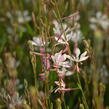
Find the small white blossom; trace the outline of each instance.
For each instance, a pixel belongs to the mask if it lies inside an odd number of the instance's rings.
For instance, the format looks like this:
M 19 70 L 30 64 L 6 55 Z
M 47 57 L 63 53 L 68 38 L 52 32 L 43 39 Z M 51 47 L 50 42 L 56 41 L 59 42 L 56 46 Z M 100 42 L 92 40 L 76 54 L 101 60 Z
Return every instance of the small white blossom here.
M 76 48 L 75 51 L 75 57 L 73 54 L 72 57 L 69 57 L 71 60 L 78 63 L 79 62 L 85 61 L 89 56 L 85 56 L 87 55 L 87 51 L 86 51 L 80 55 L 80 53 L 81 53 L 79 48 Z
M 18 93 L 14 93 L 16 94 L 12 97 L 10 97 L 10 99 L 11 103 L 9 105 L 10 109 L 14 106 L 18 106 L 22 105 L 23 101 L 22 97 L 21 96 L 20 98 Z
M 31 16 L 29 16 L 29 12 L 26 10 L 22 12 L 20 11 L 18 11 L 16 12 L 18 17 L 18 21 L 19 23 L 23 23 L 27 22 L 31 20 Z
M 55 39 L 58 43 L 62 44 L 66 44 L 68 40 L 69 41 L 70 40 L 69 37 L 69 35 L 65 34 L 69 31 L 69 27 L 68 29 L 66 24 L 64 24 L 60 25 L 55 19 L 53 22 L 54 26 L 53 30 L 55 35 L 56 35 Z
M 55 40 L 60 44 L 68 44 L 68 42 L 71 38 L 71 32 L 69 35 L 68 33 L 65 37 L 65 34 L 60 35 L 62 36 L 56 37 L 55 36 Z
M 29 22 L 31 20 L 31 16 L 29 16 L 29 12 L 27 10 L 21 11 L 22 10 L 17 10 L 14 14 L 12 10 L 12 12 L 7 12 L 6 14 L 8 18 L 9 18 L 12 23 L 16 21 L 16 19 L 14 18 L 17 18 L 18 23 L 21 24 L 27 22 Z M 16 17 L 14 17 L 15 15 Z
M 74 74 L 74 72 L 66 70 L 68 71 L 65 72 L 65 76 L 70 76 Z
M 70 37 L 71 39 L 71 41 L 76 42 L 80 41 L 82 38 L 82 33 L 79 29 L 77 30 L 72 32 Z
M 91 29 L 96 30 L 98 27 L 99 26 L 103 28 L 104 30 L 108 29 L 109 25 L 109 19 L 107 15 L 100 13 L 102 12 L 97 12 L 95 17 L 90 18 L 90 19 L 91 24 L 90 25 Z
M 63 55 L 61 50 L 60 52 L 55 54 L 54 56 L 52 55 L 51 57 L 54 63 L 54 66 L 58 67 L 63 66 L 61 67 L 69 68 L 70 66 L 69 61 L 66 60 L 68 55 L 64 54 Z
M 22 34 L 22 32 L 26 32 L 27 30 L 27 28 L 23 26 L 23 24 L 29 22 L 31 20 L 31 16 L 29 16 L 29 12 L 26 10 L 23 11 L 19 10 L 14 11 L 16 12 L 12 11 L 10 12 L 9 10 L 6 14 L 6 15 L 10 22 L 13 24 L 15 23 L 16 24 L 16 20 L 18 25 L 16 25 L 18 31 L 20 31 Z M 13 35 L 14 33 L 13 29 L 14 31 L 13 27 L 10 26 L 6 28 L 6 29 L 8 33 Z
M 59 73 L 57 74 L 64 76 L 70 76 L 74 74 L 74 72 L 70 71 L 65 68 L 63 68 L 57 72 Z
M 55 20 L 53 21 L 54 27 L 53 29 L 54 33 L 54 34 L 59 35 L 61 35 L 62 30 L 61 29 L 61 25 Z
M 14 106 L 14 108 L 18 106 L 21 107 L 22 107 L 22 105 L 24 101 L 23 97 L 19 96 L 19 94 L 20 93 L 16 92 L 12 95 L 7 94 L 6 91 L 7 90 L 2 89 L 3 93 L 1 96 L 6 104 L 7 104 L 9 109 L 12 109 Z
M 69 42 L 70 40 L 74 42 L 77 42 L 81 40 L 82 34 L 82 33 L 79 28 L 80 28 L 80 24 L 76 22 L 74 24 L 74 28 L 76 29 L 73 30 L 66 25 L 68 24 L 64 24 L 60 25 L 57 21 L 55 21 L 53 22 L 55 27 L 53 29 L 55 36 L 56 34 L 55 40 L 60 44 L 68 44 L 68 40 Z
M 55 89 L 57 90 L 53 91 L 56 93 L 56 92 L 63 93 L 63 95 L 66 91 L 67 92 L 74 90 L 77 90 L 79 88 L 66 88 L 66 85 L 62 79 L 58 80 L 60 81 L 55 81 L 55 84 L 59 87 Z
M 43 38 L 40 37 L 33 37 L 33 45 L 38 46 L 44 46 L 45 45 L 45 41 L 41 39 Z
M 56 92 L 62 90 L 60 89 L 65 89 L 65 85 L 66 86 L 63 80 L 62 79 L 59 81 L 55 81 L 55 83 L 59 88 L 58 87 L 55 91 L 56 94 Z

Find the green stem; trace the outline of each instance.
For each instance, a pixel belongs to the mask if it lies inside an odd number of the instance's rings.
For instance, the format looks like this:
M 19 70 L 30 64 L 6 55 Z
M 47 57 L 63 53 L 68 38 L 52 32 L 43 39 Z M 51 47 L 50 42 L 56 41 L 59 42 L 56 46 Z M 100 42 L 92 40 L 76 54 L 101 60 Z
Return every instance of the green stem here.
M 64 108 L 67 109 L 64 97 L 64 93 L 61 94 L 61 99 L 64 105 Z
M 85 106 L 86 109 L 89 109 L 86 99 L 85 94 L 84 96 L 84 92 L 82 88 L 82 87 L 78 73 L 77 71 L 77 73 L 78 85 L 81 91 L 83 98 L 83 102 Z
M 50 106 L 48 105 L 50 104 L 49 97 L 49 92 L 48 79 L 48 73 L 50 72 L 47 71 L 45 72 L 47 77 L 45 83 L 45 88 L 46 100 L 46 105 L 47 109 L 49 109 Z

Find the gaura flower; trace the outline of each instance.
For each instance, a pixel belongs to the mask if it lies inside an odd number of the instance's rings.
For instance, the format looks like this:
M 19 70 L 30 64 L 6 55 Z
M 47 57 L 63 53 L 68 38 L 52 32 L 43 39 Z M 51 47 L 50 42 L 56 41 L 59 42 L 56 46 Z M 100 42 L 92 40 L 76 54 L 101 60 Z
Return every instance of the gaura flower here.
M 91 29 L 95 30 L 98 29 L 98 26 L 102 27 L 104 30 L 108 29 L 109 25 L 109 19 L 107 15 L 102 13 L 103 12 L 97 12 L 95 17 L 91 17 L 90 20 L 91 24 L 90 25 Z
M 63 34 L 60 36 L 55 36 L 55 40 L 59 43 L 57 44 L 68 44 L 68 42 L 70 39 L 69 35 L 70 37 L 71 36 L 71 32 L 70 34 L 67 34 L 65 37 L 65 34 Z
M 82 37 L 82 31 L 81 33 L 80 29 L 76 29 L 78 30 L 72 31 L 71 37 L 71 41 L 76 42 L 77 42 L 81 41 Z
M 40 52 L 50 51 L 50 49 L 49 48 L 45 49 L 46 47 L 47 45 L 48 47 L 49 42 L 44 40 L 42 37 L 33 37 L 33 40 L 29 40 L 29 41 L 31 44 L 31 45 L 35 46 L 36 51 L 37 50 L 40 50 Z
M 76 48 L 74 52 L 75 54 L 76 55 L 68 56 L 69 59 L 75 62 L 76 62 L 74 69 L 75 70 L 78 72 L 80 72 L 79 63 L 86 60 L 86 58 L 87 60 L 89 56 L 87 56 L 87 51 L 85 51 L 85 52 L 81 54 L 80 49 L 78 48 Z
M 74 53 L 75 53 L 75 56 L 73 55 L 71 57 L 69 57 L 73 61 L 78 63 L 79 62 L 85 61 L 86 59 L 88 59 L 89 56 L 87 56 L 87 51 L 84 52 L 84 53 L 81 54 L 80 49 L 78 48 L 75 49 Z M 80 54 L 81 54 L 81 55 Z
M 55 94 L 57 92 L 62 93 L 69 92 L 70 91 L 80 89 L 78 88 L 65 88 L 66 86 L 63 80 L 61 78 L 60 81 L 55 81 L 55 84 L 59 87 L 55 90 Z
M 52 55 L 51 57 L 53 61 L 54 65 L 54 67 L 59 67 L 57 68 L 62 67 L 68 68 L 71 67 L 69 63 L 70 62 L 66 60 L 68 55 L 64 54 L 62 54 L 62 49 L 60 52 L 55 54 L 54 56 Z
M 55 36 L 56 37 L 54 37 L 56 41 L 60 44 L 68 44 L 68 40 L 69 41 L 71 37 L 69 36 L 71 36 L 70 33 L 71 35 L 70 28 L 68 28 L 67 24 L 63 23 L 61 26 L 55 19 L 53 22 L 53 23 L 55 27 L 53 29 Z
M 32 19 L 30 15 L 29 17 L 29 12 L 26 10 L 22 11 L 24 12 L 18 11 L 16 13 L 18 17 L 18 22 L 22 24 L 23 23 L 28 22 Z
M 62 70 L 58 69 L 57 72 L 59 77 L 70 76 L 74 74 L 74 72 L 70 71 L 65 68 L 60 69 Z
M 53 22 L 54 26 L 53 31 L 55 35 L 61 35 L 62 31 L 61 26 L 55 19 Z M 66 27 L 66 25 L 63 26 L 65 27 L 64 30 Z
M 53 22 L 55 26 L 53 29 L 55 35 L 54 38 L 58 43 L 59 44 L 68 44 L 68 40 L 69 42 L 70 40 L 74 42 L 77 42 L 81 40 L 82 38 L 82 32 L 80 30 L 80 25 L 77 21 L 79 20 L 77 19 L 74 23 L 74 27 L 73 28 L 67 27 L 69 26 L 65 23 L 61 23 L 63 24 L 61 25 L 56 21 Z M 71 22 L 70 24 L 72 24 Z
M 60 92 L 64 90 L 65 90 L 65 84 L 63 80 L 62 79 L 59 81 L 55 81 L 55 83 L 59 88 L 58 87 L 55 91 L 56 94 L 56 92 Z
M 39 37 L 33 37 L 33 39 L 32 44 L 36 46 L 44 46 L 45 45 L 45 41 L 41 39 L 43 38 Z
M 59 43 L 57 44 L 68 44 L 68 40 L 69 42 L 70 40 L 74 42 L 76 42 L 81 41 L 82 37 L 82 32 L 78 29 L 74 30 L 76 31 L 71 31 L 67 30 L 68 32 L 67 31 L 64 35 L 64 33 L 60 36 L 55 36 L 55 40 Z

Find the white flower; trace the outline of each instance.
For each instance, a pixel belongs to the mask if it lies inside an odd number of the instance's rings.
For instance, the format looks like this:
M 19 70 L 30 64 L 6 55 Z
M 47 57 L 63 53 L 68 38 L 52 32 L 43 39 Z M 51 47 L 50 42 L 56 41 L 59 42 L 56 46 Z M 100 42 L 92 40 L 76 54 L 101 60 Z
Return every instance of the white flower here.
M 87 51 L 86 51 L 80 55 L 80 53 L 81 53 L 79 48 L 76 48 L 75 51 L 75 57 L 73 54 L 72 57 L 69 57 L 72 61 L 79 62 L 85 61 L 89 56 L 85 56 L 87 55 Z
M 77 30 L 71 33 L 73 34 L 69 37 L 71 37 L 71 41 L 76 42 L 80 41 L 82 38 L 82 34 L 80 30 Z
M 55 40 L 60 44 L 66 44 L 70 39 L 70 33 L 71 35 L 70 29 L 66 26 L 68 25 L 63 23 L 61 26 L 55 19 L 53 22 L 53 23 L 55 27 L 53 29 L 55 36 L 56 34 Z M 69 34 L 67 33 L 70 32 Z
M 45 41 L 43 41 L 41 37 L 33 37 L 33 41 L 34 41 L 36 46 L 41 46 L 45 45 Z
M 95 30 L 99 27 L 97 26 L 101 26 L 105 31 L 109 26 L 109 21 L 108 16 L 101 13 L 102 12 L 97 12 L 96 15 L 96 17 L 92 17 L 90 20 L 91 24 L 90 25 L 91 29 Z
M 62 36 L 55 37 L 55 40 L 60 44 L 68 44 L 68 42 L 71 38 L 71 32 L 69 35 L 68 33 L 65 37 L 65 34 L 60 35 Z
M 55 81 L 55 84 L 62 88 L 65 88 L 65 84 L 63 80 L 62 79 L 59 81 Z
M 58 43 L 59 44 L 68 44 L 68 40 L 69 42 L 70 40 L 74 42 L 77 42 L 81 40 L 82 34 L 79 28 L 80 28 L 80 23 L 79 25 L 76 21 L 74 24 L 74 28 L 76 28 L 72 31 L 73 30 L 66 25 L 68 24 L 63 24 L 61 25 L 56 21 L 53 22 L 55 26 L 53 29 L 55 35 L 56 35 L 55 39 Z
M 33 39 L 32 44 L 36 46 L 44 46 L 46 44 L 45 41 L 43 41 L 41 37 L 33 37 Z
M 5 94 L 4 92 L 2 96 L 5 101 L 5 102 L 9 107 L 9 109 L 12 109 L 14 107 L 18 107 L 16 106 L 22 107 L 22 105 L 24 101 L 23 97 L 19 96 L 19 93 L 16 92 L 12 95 L 10 95 L 5 92 Z M 4 89 L 4 91 L 5 91 L 5 90 Z
M 61 29 L 61 25 L 55 20 L 54 19 L 53 23 L 55 27 L 53 28 L 54 34 L 59 35 L 61 35 L 61 31 L 62 33 Z
M 22 11 L 24 12 L 18 11 L 16 13 L 18 17 L 18 21 L 19 23 L 23 23 L 27 22 L 31 20 L 31 16 L 29 16 L 29 12 L 26 10 Z
M 12 105 L 16 105 L 14 106 L 18 105 L 22 105 L 23 101 L 22 97 L 19 96 L 19 93 L 15 93 L 15 95 L 13 95 L 12 99 L 11 97 L 11 101 Z
M 54 27 L 54 29 L 53 27 L 54 34 L 59 35 L 63 34 L 61 33 L 65 31 L 66 31 L 68 27 L 67 28 L 67 24 L 64 23 L 60 24 L 55 20 L 53 21 Z
M 63 55 L 61 50 L 60 52 L 55 54 L 54 56 L 52 55 L 51 57 L 54 63 L 55 68 L 56 67 L 60 67 L 60 66 L 68 68 L 70 67 L 69 61 L 66 61 L 66 60 L 68 56 L 69 55 L 64 54 Z
M 79 88 L 66 88 L 66 85 L 62 79 L 58 80 L 60 81 L 55 81 L 55 84 L 59 87 L 55 89 L 57 90 L 53 91 L 56 93 L 56 92 L 63 93 L 63 95 L 66 91 L 67 92 L 78 89 Z
M 65 76 L 70 76 L 74 74 L 74 72 L 66 70 L 68 71 L 65 72 Z
M 78 14 L 75 18 L 74 20 L 77 21 L 81 20 L 80 19 L 80 15 Z
M 66 86 L 63 80 L 62 79 L 59 81 L 55 81 L 55 83 L 59 88 L 58 87 L 55 91 L 55 93 L 61 90 L 62 88 L 62 90 L 65 89 L 65 85 Z
M 74 74 L 74 72 L 70 71 L 65 68 L 63 68 L 57 72 L 59 73 L 57 74 L 64 76 L 70 76 Z

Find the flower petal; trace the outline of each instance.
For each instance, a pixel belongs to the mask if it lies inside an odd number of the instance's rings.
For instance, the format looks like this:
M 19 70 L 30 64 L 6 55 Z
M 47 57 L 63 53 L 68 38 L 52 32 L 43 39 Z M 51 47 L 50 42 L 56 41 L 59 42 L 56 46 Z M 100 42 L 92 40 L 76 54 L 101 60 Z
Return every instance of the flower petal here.
M 90 56 L 87 56 L 80 58 L 79 61 L 80 62 L 85 60 Z
M 76 48 L 74 52 L 76 56 L 76 58 L 78 58 L 80 54 L 80 49 L 78 48 Z
M 66 71 L 65 76 L 70 76 L 74 74 L 74 72 L 68 71 Z
M 82 58 L 86 56 L 87 52 L 86 50 L 85 52 L 81 54 L 80 58 Z

